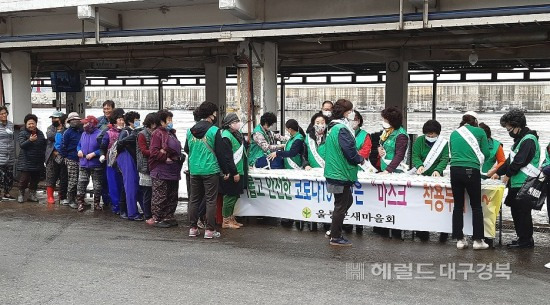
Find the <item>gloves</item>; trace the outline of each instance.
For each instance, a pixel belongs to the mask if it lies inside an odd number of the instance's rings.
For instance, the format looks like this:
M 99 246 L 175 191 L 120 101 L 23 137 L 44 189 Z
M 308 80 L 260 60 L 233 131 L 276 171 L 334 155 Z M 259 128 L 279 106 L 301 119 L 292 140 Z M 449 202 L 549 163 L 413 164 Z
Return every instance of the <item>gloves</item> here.
M 105 157 L 104 155 L 101 155 L 99 159 L 100 162 L 103 163 L 104 163 L 106 158 Z

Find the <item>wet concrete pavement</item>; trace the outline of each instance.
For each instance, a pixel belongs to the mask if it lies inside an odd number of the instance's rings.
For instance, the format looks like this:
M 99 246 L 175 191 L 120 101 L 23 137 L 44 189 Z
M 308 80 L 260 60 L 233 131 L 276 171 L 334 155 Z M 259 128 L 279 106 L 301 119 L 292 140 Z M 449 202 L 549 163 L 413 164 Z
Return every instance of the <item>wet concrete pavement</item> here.
M 434 234 L 429 242 L 412 241 L 410 233 L 405 233 L 405 240 L 389 239 L 374 234 L 367 228 L 361 236 L 355 233 L 347 235 L 354 245 L 350 248 L 330 248 L 321 228 L 316 232 L 282 227 L 275 222 L 259 222 L 253 219 L 240 230 L 222 231 L 222 238 L 214 240 L 187 237 L 186 214 L 179 213 L 180 226 L 168 229 L 152 228 L 142 222 L 122 221 L 108 211 L 79 213 L 66 207 L 26 203 L 0 202 L 0 304 L 113 304 L 228 303 L 259 303 L 286 304 L 292 303 L 391 304 L 460 304 L 488 302 L 498 304 L 548 304 L 550 285 L 550 270 L 543 267 L 550 259 L 549 233 L 535 233 L 536 248 L 529 250 L 509 250 L 504 247 L 483 251 L 457 250 L 451 241 L 441 245 Z M 494 272 L 491 280 L 480 280 L 477 274 L 470 274 L 467 281 L 457 272 L 455 281 L 440 274 L 441 264 L 483 264 L 510 263 L 510 279 L 496 278 Z M 385 279 L 374 274 L 371 269 L 374 263 L 411 264 L 415 272 L 419 263 L 433 264 L 424 269 L 434 271 L 434 280 L 416 279 Z M 504 242 L 509 242 L 515 235 L 505 231 Z M 178 211 L 186 211 L 183 203 Z

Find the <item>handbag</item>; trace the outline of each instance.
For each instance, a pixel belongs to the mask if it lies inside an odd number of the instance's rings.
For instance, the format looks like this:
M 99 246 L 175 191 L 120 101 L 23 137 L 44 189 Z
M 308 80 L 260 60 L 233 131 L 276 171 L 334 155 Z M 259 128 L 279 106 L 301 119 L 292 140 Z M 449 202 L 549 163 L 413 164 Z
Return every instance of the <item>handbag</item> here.
M 541 210 L 545 202 L 546 197 L 548 189 L 547 188 L 549 182 L 547 177 L 541 172 L 537 177 L 533 177 L 529 176 L 518 192 L 516 196 L 516 201 L 521 202 L 521 204 L 528 204 L 532 209 L 537 210 Z

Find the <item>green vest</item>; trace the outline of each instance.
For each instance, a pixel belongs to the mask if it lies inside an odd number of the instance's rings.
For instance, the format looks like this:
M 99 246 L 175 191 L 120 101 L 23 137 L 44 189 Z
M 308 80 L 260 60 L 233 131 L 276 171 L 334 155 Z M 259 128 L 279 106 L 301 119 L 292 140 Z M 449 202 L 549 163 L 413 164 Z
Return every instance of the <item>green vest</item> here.
M 540 155 L 540 148 L 538 140 L 535 136 L 531 134 L 527 134 L 527 135 L 523 137 L 513 151 L 516 155 L 519 150 L 522 144 L 525 140 L 530 139 L 534 141 L 536 146 L 536 150 L 535 155 L 531 161 L 530 164 L 537 168 L 539 167 Z M 511 188 L 520 188 L 524 184 L 528 177 L 527 175 L 520 170 L 517 174 L 511 177 L 510 180 Z
M 304 137 L 298 132 L 288 140 L 286 144 L 285 149 L 286 151 L 290 150 L 295 140 L 304 140 Z M 301 154 L 298 154 L 290 159 L 300 167 L 302 166 L 302 158 Z M 284 163 L 285 169 L 293 169 L 293 167 L 289 164 L 288 159 L 290 158 L 284 158 Z
M 223 130 L 222 134 L 222 138 L 226 138 L 230 140 L 233 154 L 235 154 L 240 149 L 243 144 L 240 143 L 230 131 L 226 129 L 227 130 Z M 237 163 L 235 164 L 239 175 L 244 175 L 244 162 L 243 160 L 244 156 L 244 152 L 243 152 L 240 157 Z M 232 159 L 235 161 L 233 157 Z
M 217 158 L 214 152 L 216 132 L 218 132 L 219 128 L 213 125 L 208 130 L 205 136 L 201 139 L 195 138 L 189 129 L 187 133 L 187 140 L 189 148 L 189 170 L 191 175 L 209 175 L 218 174 L 220 170 Z
M 359 150 L 361 149 L 368 135 L 368 134 L 365 130 L 359 129 L 355 131 L 355 133 L 356 149 Z
M 306 145 L 308 153 L 308 159 L 309 163 L 312 168 L 320 168 L 322 167 L 317 161 L 314 156 L 312 152 L 312 149 L 316 149 L 317 152 L 320 157 L 324 160 L 325 160 L 326 142 L 319 145 L 317 145 L 316 140 L 311 140 L 314 142 L 313 145 L 316 146 L 312 148 L 310 144 L 310 136 L 306 134 Z
M 546 149 L 545 156 L 546 154 L 545 160 L 543 164 L 543 167 L 550 165 L 550 154 L 549 152 L 550 148 L 550 144 L 549 144 Z
M 249 166 L 253 166 L 255 164 L 256 160 L 262 157 L 267 156 L 270 152 L 269 150 L 267 153 L 263 151 L 261 147 L 256 144 L 252 139 L 251 137 L 251 142 L 249 151 L 248 155 L 249 159 L 249 163 L 248 161 Z M 253 138 L 253 134 L 258 132 L 262 134 L 266 140 L 267 141 L 269 142 L 269 138 L 264 130 L 261 126 L 262 125 L 257 125 L 254 129 L 252 135 L 251 135 Z M 271 144 L 273 143 L 268 143 Z
M 343 128 L 348 128 L 343 124 L 339 123 L 330 128 L 327 137 L 325 144 L 325 162 L 324 177 L 336 180 L 350 182 L 356 182 L 359 166 L 349 163 L 343 153 L 338 140 L 339 131 Z
M 492 139 L 491 138 L 488 142 L 489 152 L 489 158 L 486 159 L 482 167 L 482 173 L 486 173 L 495 165 L 496 161 L 496 155 L 500 146 L 502 145 L 499 141 Z
M 385 159 L 391 162 L 393 159 L 395 155 L 395 150 L 396 140 L 398 136 L 402 134 L 408 137 L 407 133 L 403 127 L 401 127 L 398 129 L 393 131 L 387 139 L 382 143 L 381 143 L 386 152 L 386 155 L 383 159 Z M 389 162 L 386 164 L 382 159 L 381 161 L 381 170 L 384 172 L 389 164 Z

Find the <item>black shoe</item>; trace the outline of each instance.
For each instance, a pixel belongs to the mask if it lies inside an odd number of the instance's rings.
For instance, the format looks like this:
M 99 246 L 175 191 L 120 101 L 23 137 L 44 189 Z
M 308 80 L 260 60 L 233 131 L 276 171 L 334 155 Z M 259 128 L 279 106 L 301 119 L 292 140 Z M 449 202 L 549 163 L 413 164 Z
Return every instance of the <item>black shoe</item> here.
M 507 243 L 507 248 L 512 249 L 523 249 L 534 248 L 534 241 L 532 240 L 526 243 L 521 243 L 517 241 L 512 241 L 512 243 L 508 244 Z
M 416 235 L 420 240 L 425 242 L 428 241 L 429 241 L 430 235 L 431 234 L 427 231 L 416 231 Z
M 444 243 L 447 242 L 449 235 L 448 233 L 440 233 L 439 241 L 440 243 Z
M 128 218 L 129 220 L 136 221 L 142 221 L 144 220 L 143 216 L 139 215 L 133 218 Z
M 169 220 L 164 220 L 162 221 L 170 225 L 170 227 L 173 227 L 178 226 L 178 223 L 176 219 L 167 219 Z
M 158 221 L 153 224 L 154 227 L 163 228 L 170 228 L 171 226 L 168 222 L 164 221 Z

